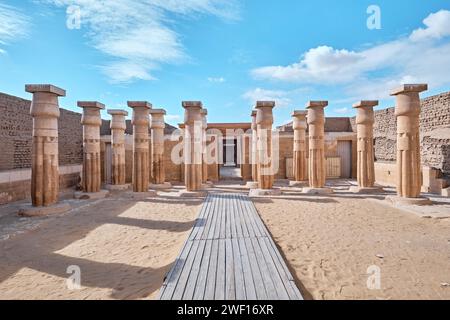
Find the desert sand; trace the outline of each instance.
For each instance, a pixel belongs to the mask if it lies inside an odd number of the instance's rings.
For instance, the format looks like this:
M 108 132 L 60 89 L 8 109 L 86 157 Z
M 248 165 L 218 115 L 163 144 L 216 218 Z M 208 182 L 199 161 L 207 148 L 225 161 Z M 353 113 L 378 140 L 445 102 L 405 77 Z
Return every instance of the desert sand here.
M 318 197 L 295 195 L 295 197 L 285 196 L 275 199 L 254 199 L 257 209 L 281 250 L 305 298 L 320 299 L 450 299 L 450 219 L 425 219 L 389 206 L 378 200 L 354 197 L 348 198 L 335 196 L 329 197 Z M 369 278 L 368 269 L 372 265 L 380 268 L 380 289 L 368 290 L 367 283 Z
M 116 197 L 90 202 L 65 215 L 41 219 L 32 229 L 18 233 L 9 239 L 0 242 L 0 299 L 155 299 L 165 276 L 175 260 L 194 222 L 202 201 L 198 199 L 183 200 L 171 195 L 143 201 L 128 200 Z M 81 273 L 81 289 L 69 290 L 66 280 L 72 275 L 67 273 L 69 266 L 79 266 Z

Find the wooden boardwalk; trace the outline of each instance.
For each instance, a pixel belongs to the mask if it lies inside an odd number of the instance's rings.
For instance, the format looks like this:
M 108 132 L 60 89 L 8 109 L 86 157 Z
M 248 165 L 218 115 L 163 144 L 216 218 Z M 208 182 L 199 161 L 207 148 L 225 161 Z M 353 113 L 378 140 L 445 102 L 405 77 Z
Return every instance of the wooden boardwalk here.
M 206 199 L 200 212 L 199 216 L 174 265 L 166 277 L 160 292 L 160 300 L 296 300 L 303 299 L 280 253 L 259 216 L 253 203 L 248 197 L 240 194 L 210 194 Z

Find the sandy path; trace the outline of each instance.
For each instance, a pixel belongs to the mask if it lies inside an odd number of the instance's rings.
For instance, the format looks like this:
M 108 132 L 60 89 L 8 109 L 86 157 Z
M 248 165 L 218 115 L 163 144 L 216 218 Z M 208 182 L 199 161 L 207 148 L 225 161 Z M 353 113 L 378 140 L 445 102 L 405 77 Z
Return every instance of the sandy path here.
M 193 224 L 200 207 L 201 201 L 183 201 L 178 198 L 170 198 L 137 202 L 130 200 L 111 198 L 99 201 L 64 215 L 46 220 L 35 229 L 16 236 L 6 241 L 0 241 L 0 299 L 132 299 L 155 298 L 166 274 L 177 256 L 185 239 Z M 69 276 L 66 269 L 72 265 L 79 266 L 81 271 L 81 290 L 69 290 L 66 283 Z
M 306 295 L 315 299 L 450 299 L 450 287 L 441 284 L 450 283 L 450 221 L 419 218 L 411 214 L 381 204 L 376 200 L 353 199 L 336 197 L 314 199 L 310 197 L 296 196 L 296 199 L 256 199 L 255 203 L 260 214 L 286 258 L 294 274 L 307 291 Z M 371 265 L 379 266 L 381 273 L 381 290 L 368 290 L 367 285 L 368 276 L 367 269 Z

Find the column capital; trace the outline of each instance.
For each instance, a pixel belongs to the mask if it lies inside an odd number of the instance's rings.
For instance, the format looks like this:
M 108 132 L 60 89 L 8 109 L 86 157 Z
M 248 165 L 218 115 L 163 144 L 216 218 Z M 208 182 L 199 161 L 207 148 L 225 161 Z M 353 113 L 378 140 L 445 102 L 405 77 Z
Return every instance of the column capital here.
M 202 109 L 203 105 L 201 101 L 183 101 L 182 103 L 182 107 L 186 109 L 192 108 L 195 109 Z
M 357 109 L 358 108 L 372 108 L 378 105 L 379 103 L 379 101 L 377 100 L 364 100 L 357 102 L 354 105 L 353 103 L 353 108 Z
M 146 101 L 128 101 L 127 104 L 129 108 L 139 108 L 152 109 L 152 104 Z
M 255 108 L 257 109 L 262 108 L 274 108 L 276 104 L 275 101 L 257 101 Z
M 95 101 L 78 101 L 77 104 L 78 107 L 83 108 L 87 108 L 98 109 L 102 110 L 105 109 L 105 105 L 99 102 Z
M 292 117 L 299 118 L 306 118 L 308 112 L 305 110 L 294 110 L 292 114 Z
M 166 110 L 162 109 L 151 109 L 149 112 L 149 114 L 153 116 L 154 115 L 164 115 L 162 116 L 166 115 Z
M 428 85 L 426 84 L 404 84 L 399 87 L 393 90 L 390 95 L 393 96 L 400 95 L 398 94 L 413 93 L 419 93 L 428 90 Z
M 27 84 L 25 87 L 25 91 L 31 93 L 41 92 L 46 93 L 51 93 L 62 97 L 66 96 L 66 92 L 65 90 L 50 84 Z
M 323 108 L 328 106 L 328 101 L 308 101 L 306 105 L 306 108 L 310 109 L 313 108 Z
M 106 112 L 109 114 L 113 116 L 128 116 L 128 112 L 124 110 L 118 109 L 110 109 Z

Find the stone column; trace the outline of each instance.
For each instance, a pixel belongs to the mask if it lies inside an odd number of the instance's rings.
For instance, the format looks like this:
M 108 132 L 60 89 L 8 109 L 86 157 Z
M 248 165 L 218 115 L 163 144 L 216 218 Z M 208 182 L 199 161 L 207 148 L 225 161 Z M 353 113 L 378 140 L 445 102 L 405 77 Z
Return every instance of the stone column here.
M 33 119 L 32 144 L 32 163 L 31 194 L 32 206 L 27 206 L 19 210 L 19 214 L 25 216 L 45 215 L 51 213 L 66 211 L 71 208 L 66 206 L 65 208 L 56 205 L 58 201 L 59 185 L 58 119 L 60 115 L 58 97 L 65 97 L 66 91 L 52 85 L 26 85 L 25 91 L 33 94 L 30 112 Z
M 152 171 L 153 183 L 151 186 L 152 189 L 167 189 L 171 187 L 171 184 L 165 181 L 164 151 L 164 133 L 165 125 L 164 116 L 166 115 L 166 111 L 162 109 L 150 109 L 151 121 L 150 125 L 151 129 L 152 153 Z
M 133 173 L 132 177 L 133 191 L 136 193 L 147 193 L 149 190 L 150 160 L 149 147 L 149 112 L 152 107 L 150 103 L 143 101 L 129 101 L 128 106 L 133 109 L 132 121 L 134 138 L 133 151 Z
M 253 110 L 251 114 L 252 120 L 251 131 L 252 129 L 251 144 L 251 161 L 252 177 L 252 181 L 247 182 L 247 187 L 251 189 L 257 189 L 258 187 L 258 144 L 257 125 L 256 121 L 257 115 L 258 110 Z
M 202 129 L 203 125 L 201 112 L 202 108 L 202 103 L 198 101 L 185 101 L 181 103 L 185 111 L 184 157 L 185 159 L 185 182 L 186 190 L 181 191 L 179 196 L 186 197 L 204 196 L 204 192 L 201 192 L 202 188 L 202 172 L 203 168 L 202 163 L 203 140 Z
M 427 202 L 430 200 L 420 197 L 422 182 L 419 127 L 420 105 L 420 100 L 419 93 L 428 89 L 427 84 L 413 84 L 411 85 L 404 85 L 392 92 L 391 95 L 396 97 L 396 101 L 395 114 L 397 118 L 397 193 L 400 198 L 410 198 L 414 202 L 414 198 L 419 198 L 415 201 L 423 200 Z
M 273 189 L 274 179 L 273 164 L 272 143 L 273 108 L 275 107 L 275 102 L 271 101 L 258 101 L 255 108 L 258 110 L 256 118 L 258 141 L 258 189 L 250 189 L 250 196 L 276 195 L 281 194 L 281 189 Z
M 208 128 L 207 120 L 208 110 L 206 109 L 202 109 L 201 111 L 202 123 L 202 183 L 205 187 L 209 187 L 213 185 L 212 184 L 209 180 L 208 173 L 208 168 L 207 141 L 207 126 Z
M 306 134 L 307 124 L 306 119 L 307 111 L 294 111 L 292 115 L 293 119 L 294 140 L 293 153 L 293 159 L 294 181 L 291 181 L 290 186 L 300 186 L 304 184 L 304 181 L 308 180 L 308 165 L 307 161 L 306 140 Z
M 325 188 L 326 178 L 326 169 L 325 146 L 324 140 L 325 136 L 324 124 L 325 124 L 324 108 L 328 105 L 328 101 L 309 101 L 307 105 L 308 112 L 307 119 L 309 127 L 309 168 L 308 172 L 309 180 L 309 188 L 303 188 L 303 192 L 316 194 L 321 193 L 331 193 L 332 189 Z
M 111 173 L 112 185 L 107 187 L 108 189 L 113 190 L 123 190 L 128 189 L 129 185 L 126 184 L 126 169 L 125 156 L 126 152 L 125 148 L 125 144 L 126 116 L 128 116 L 128 112 L 123 110 L 108 110 L 108 112 L 112 117 L 110 128 L 111 128 L 111 142 L 112 150 Z
M 356 122 L 357 128 L 357 175 L 358 187 L 350 187 L 350 191 L 360 193 L 377 192 L 382 190 L 380 188 L 374 187 L 375 181 L 374 156 L 373 134 L 374 116 L 373 108 L 378 105 L 378 101 L 360 101 L 352 106 L 357 110 Z
M 83 126 L 83 163 L 82 186 L 83 193 L 98 193 L 101 189 L 101 174 L 100 151 L 100 127 L 102 123 L 101 118 L 100 110 L 104 110 L 105 106 L 99 102 L 91 101 L 79 101 L 77 104 L 83 111 L 81 122 Z M 76 198 L 80 198 L 77 194 Z

